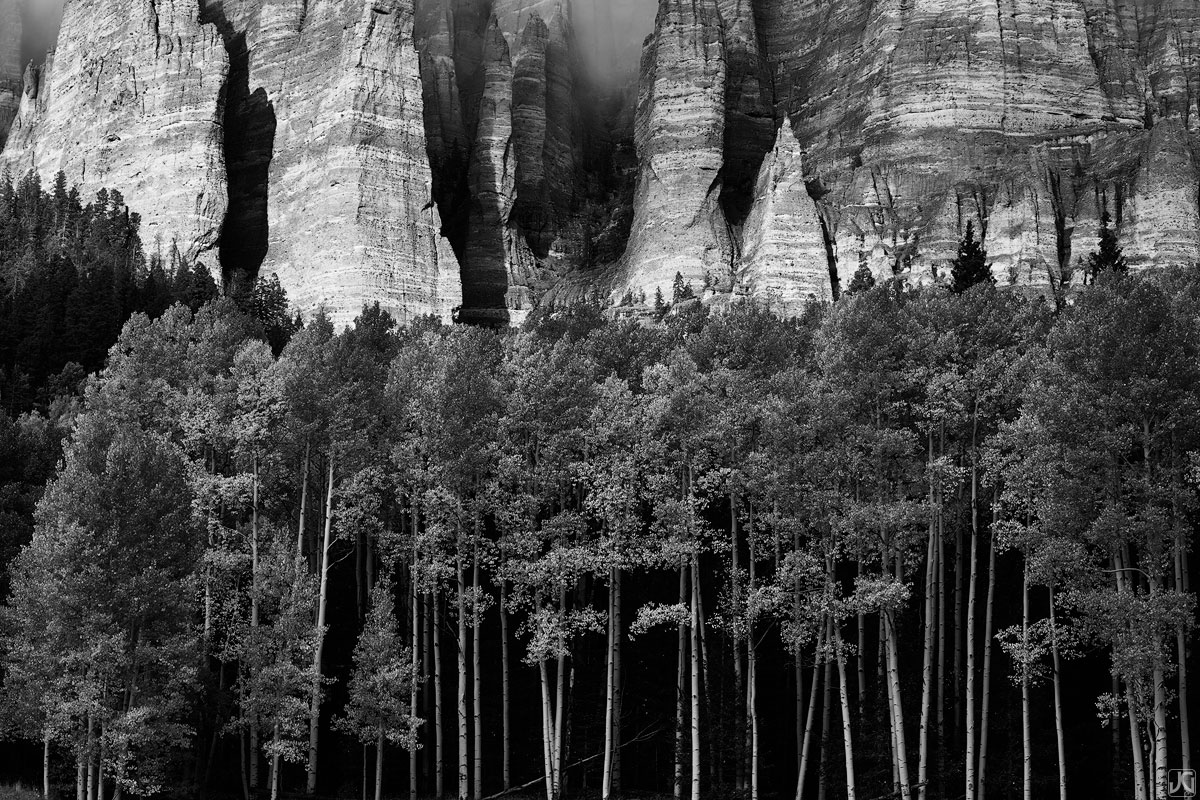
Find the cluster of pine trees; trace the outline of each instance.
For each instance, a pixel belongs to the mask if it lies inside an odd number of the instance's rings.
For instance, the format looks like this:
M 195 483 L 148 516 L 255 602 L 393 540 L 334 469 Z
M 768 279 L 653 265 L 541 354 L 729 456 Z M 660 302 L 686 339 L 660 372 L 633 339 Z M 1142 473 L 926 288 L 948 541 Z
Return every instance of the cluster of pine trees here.
M 15 181 L 9 172 L 0 177 L 0 401 L 9 414 L 24 411 L 61 393 L 102 367 L 109 348 L 115 342 L 125 321 L 136 311 L 156 317 L 177 301 L 196 309 L 218 295 L 217 283 L 202 264 L 191 266 L 172 243 L 155 242 L 148 259 L 139 233 L 140 217 L 128 209 L 120 192 L 101 190 L 87 203 L 59 171 L 51 190 L 46 192 L 36 171 Z
M 536 314 L 524 330 L 500 333 L 423 321 L 402 329 L 373 307 L 340 333 L 321 315 L 271 345 L 261 323 L 228 299 L 129 319 L 100 371 L 52 424 L 33 414 L 0 430 L 0 446 L 18 451 L 69 432 L 60 466 L 32 463 L 26 481 L 50 475 L 26 544 L 6 569 L 11 584 L 3 614 L 3 714 L 8 733 L 40 745 L 44 781 L 91 800 L 185 790 L 276 797 L 290 791 L 484 799 L 509 790 L 573 796 L 881 798 L 1104 796 L 1165 799 L 1169 769 L 1191 766 L 1187 680 L 1195 611 L 1188 564 L 1200 470 L 1200 276 L 1168 271 L 1148 280 L 1108 269 L 1061 308 L 980 282 L 960 292 L 863 286 L 790 322 L 745 305 L 719 315 L 681 296 L 658 325 L 609 318 L 592 306 Z

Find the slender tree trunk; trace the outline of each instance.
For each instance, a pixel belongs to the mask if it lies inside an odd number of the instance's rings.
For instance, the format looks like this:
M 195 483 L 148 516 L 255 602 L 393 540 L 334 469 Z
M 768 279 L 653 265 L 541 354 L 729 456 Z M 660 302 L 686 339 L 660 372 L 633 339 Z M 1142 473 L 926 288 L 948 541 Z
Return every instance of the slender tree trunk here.
M 456 559 L 456 569 L 457 591 L 456 595 L 457 611 L 457 712 L 458 738 L 458 800 L 468 800 L 470 796 L 470 774 L 467 696 L 468 696 L 467 653 L 468 642 L 466 629 L 467 619 L 465 600 L 466 587 L 464 569 L 461 554 Z M 460 530 L 459 537 L 459 554 L 462 550 L 462 535 Z
M 866 629 L 865 615 L 861 610 L 856 614 L 857 630 L 857 639 L 858 651 L 856 655 L 857 675 L 857 698 L 859 719 L 864 719 L 866 714 L 866 669 L 865 664 L 866 642 Z M 863 574 L 862 561 L 859 557 L 856 561 L 856 575 L 861 578 Z
M 918 800 L 925 800 L 927 793 L 929 746 L 929 729 L 932 706 L 933 686 L 934 648 L 936 626 L 935 595 L 935 576 L 937 569 L 936 524 L 933 518 L 934 492 L 932 477 L 930 483 L 930 516 L 926 558 L 923 661 L 919 735 L 918 780 Z M 929 441 L 929 458 L 931 473 L 933 466 L 933 439 L 931 434 Z
M 95 800 L 96 794 L 95 781 L 96 773 L 94 753 L 95 747 L 95 726 L 93 714 L 88 713 L 86 726 L 87 732 L 87 790 L 88 800 Z
M 381 732 L 377 738 L 375 751 L 376 755 L 375 764 L 375 792 L 374 796 L 375 800 L 382 800 L 383 771 L 385 738 Z
M 511 759 L 510 696 L 509 650 L 509 627 L 507 605 L 507 582 L 502 580 L 500 590 L 501 663 L 502 696 L 502 789 L 507 792 L 511 787 Z
M 556 675 L 557 687 L 553 748 L 555 776 L 555 797 L 561 796 L 563 789 L 563 773 L 565 761 L 565 743 L 566 707 L 567 669 L 566 644 L 560 631 L 558 642 L 559 650 Z M 565 587 L 560 591 L 559 604 L 560 615 L 566 615 L 567 593 Z
M 243 727 L 239 732 L 238 738 L 238 742 L 240 761 L 240 775 L 244 800 L 250 800 L 251 793 L 248 776 L 247 741 L 246 731 Z M 239 690 L 239 696 L 240 700 L 244 700 L 244 695 Z
M 1189 714 L 1189 700 L 1187 658 L 1188 654 L 1187 639 L 1185 629 L 1181 624 L 1176 630 L 1179 693 L 1178 698 L 1181 756 L 1180 767 L 1185 770 L 1190 770 L 1192 766 Z M 1184 593 L 1188 592 L 1186 571 L 1184 564 L 1185 544 L 1181 535 L 1176 540 L 1174 557 L 1175 585 L 1177 592 Z
M 892 711 L 893 728 L 896 745 L 896 761 L 900 786 L 901 800 L 911 800 L 911 784 L 907 759 L 907 752 L 899 673 L 898 648 L 898 634 L 892 612 L 887 610 L 884 615 L 887 619 L 887 669 Z
M 418 590 L 419 583 L 417 571 L 418 567 L 418 555 L 415 543 L 417 533 L 415 528 L 412 532 L 414 542 L 413 553 L 413 562 L 410 593 L 411 615 L 410 645 L 411 649 L 411 659 L 410 664 L 411 676 L 410 703 L 409 712 L 411 721 L 418 718 L 418 694 L 420 683 L 420 658 L 421 640 L 420 636 L 421 596 Z M 409 747 L 409 800 L 417 800 L 418 792 L 418 749 L 415 744 Z
M 301 491 L 296 549 L 296 556 L 298 560 L 303 558 L 305 529 L 306 522 L 308 490 L 310 463 L 310 444 L 306 439 L 302 468 Z
M 547 659 L 541 659 L 539 663 L 540 671 L 540 682 L 542 701 L 542 734 L 545 785 L 547 800 L 556 800 L 554 756 L 553 751 L 553 713 Z
M 991 675 L 995 594 L 996 553 L 994 537 L 989 546 L 988 580 L 983 648 L 984 648 L 982 698 L 982 707 L 980 719 L 980 731 L 978 781 L 978 800 L 985 800 L 986 786 L 986 772 L 988 752 Z
M 310 795 L 316 792 L 319 746 L 320 710 L 322 696 L 321 675 L 324 648 L 328 593 L 328 580 L 330 568 L 330 552 L 332 545 L 332 511 L 334 491 L 335 460 L 331 453 L 329 458 L 328 483 L 326 494 L 324 531 L 320 557 L 320 582 L 317 617 L 317 645 L 315 650 L 313 666 L 314 679 L 311 689 L 309 721 L 309 740 L 306 791 Z
M 675 756 L 673 793 L 675 800 L 682 800 L 683 792 L 684 762 L 684 731 L 686 711 L 686 665 L 688 641 L 687 636 L 687 626 L 682 623 L 677 626 L 677 662 Z M 679 576 L 679 605 L 684 605 L 688 599 L 687 567 L 686 562 L 681 563 Z
M 622 668 L 623 652 L 623 615 L 622 610 L 623 578 L 622 571 L 618 568 L 616 572 L 616 590 L 613 604 L 615 643 L 613 651 L 613 748 L 610 783 L 611 793 L 620 796 L 622 789 L 621 775 L 622 761 L 621 751 L 622 745 L 621 727 L 623 703 L 623 672 Z
M 976 630 L 975 625 L 978 572 L 978 542 L 977 473 L 972 457 L 971 478 L 971 510 L 972 522 L 970 558 L 970 571 L 966 620 L 967 631 L 966 642 L 966 723 L 965 800 L 977 800 L 978 782 L 977 774 L 978 758 L 977 748 L 978 734 L 976 715 L 977 697 L 975 676 Z
M 614 567 L 610 571 L 608 621 L 608 648 L 606 662 L 606 692 L 604 757 L 601 793 L 603 800 L 609 800 L 613 792 L 613 781 L 620 744 L 619 721 L 617 709 L 617 687 L 619 680 L 619 657 L 621 630 L 620 611 L 620 569 Z
M 944 786 L 945 758 L 945 714 L 946 658 L 946 620 L 947 614 L 945 585 L 944 538 L 941 533 L 941 515 L 939 512 L 939 529 L 937 545 L 938 570 L 936 575 L 937 585 L 937 661 L 935 682 L 936 736 L 938 757 L 941 768 L 939 772 L 939 787 Z
M 846 661 L 840 629 L 837 622 L 831 619 L 830 623 L 834 636 L 834 644 L 836 649 L 839 685 L 839 691 L 842 717 L 847 800 L 856 800 L 856 783 L 853 753 L 852 724 L 848 689 L 846 675 Z
M 44 733 L 43 740 L 43 772 L 42 777 L 43 799 L 49 800 L 50 794 L 50 766 L 51 736 L 48 730 Z
M 834 659 L 826 657 L 823 668 L 824 672 L 822 698 L 822 733 L 821 737 L 818 782 L 818 800 L 826 800 L 828 789 L 829 766 L 828 764 L 831 734 L 831 711 L 832 687 L 834 671 Z M 831 635 L 826 633 L 828 647 L 832 648 L 833 644 Z M 827 619 L 826 626 L 830 624 Z
M 99 728 L 99 748 L 97 758 L 97 764 L 96 777 L 97 787 L 96 794 L 97 800 L 105 800 L 104 775 L 103 769 L 106 758 L 106 752 L 105 741 L 103 738 L 104 726 L 102 721 Z
M 474 595 L 472 606 L 472 665 L 474 730 L 473 728 L 474 762 L 474 778 L 473 797 L 477 800 L 481 800 L 483 783 L 482 734 L 482 680 L 481 657 L 481 622 L 479 610 L 479 600 L 481 593 L 478 543 L 480 536 L 480 521 L 477 517 L 476 524 L 475 539 L 472 550 L 472 579 Z
M 1151 795 L 1147 782 L 1147 774 L 1140 721 L 1132 685 L 1126 677 L 1125 684 L 1125 697 L 1130 729 L 1130 739 L 1132 759 L 1133 781 L 1135 793 L 1135 800 L 1148 800 Z M 1117 552 L 1113 557 L 1114 575 L 1118 593 L 1124 594 L 1130 591 L 1125 570 L 1125 561 L 1121 553 Z
M 757 709 L 757 654 L 755 638 L 755 617 L 747 611 L 747 637 L 746 708 L 750 746 L 749 750 L 750 790 L 751 800 L 759 800 L 759 727 Z M 749 510 L 748 540 L 749 548 L 749 559 L 748 564 L 749 574 L 748 593 L 753 596 L 757 588 L 757 543 L 753 515 L 753 505 Z
M 251 596 L 251 640 L 255 648 L 259 647 L 257 632 L 260 624 L 259 595 L 259 557 L 258 512 L 259 500 L 258 457 L 256 452 L 252 458 L 252 504 L 251 527 L 252 583 Z M 260 784 L 259 775 L 259 726 L 257 714 L 250 719 L 250 785 L 252 793 L 257 793 Z
M 826 644 L 828 625 L 822 625 L 817 638 L 813 671 L 809 696 L 809 702 L 805 724 L 800 758 L 796 792 L 796 800 L 804 800 L 812 737 L 815 721 L 816 703 Z
M 1059 792 L 1060 800 L 1067 800 L 1067 778 L 1063 705 L 1061 686 L 1061 673 L 1060 656 L 1057 638 L 1055 598 L 1051 587 L 1049 596 L 1051 643 L 1052 654 L 1054 703 L 1059 777 Z
M 1032 749 L 1031 726 L 1030 671 L 1027 656 L 1022 658 L 1021 667 L 1022 730 L 1023 765 L 1022 774 L 1023 800 L 1032 800 Z M 1030 609 L 1028 579 L 1028 565 L 1023 568 L 1022 599 L 1022 652 L 1028 655 L 1029 647 Z
M 85 778 L 85 767 L 82 757 L 76 757 L 76 800 L 84 800 L 85 796 L 85 788 L 84 784 Z
M 278 800 L 279 793 L 280 769 L 280 757 L 277 749 L 279 742 L 279 726 L 277 722 L 274 727 L 272 743 L 276 746 L 273 750 L 270 765 L 270 777 L 271 787 L 270 792 L 271 800 Z
M 964 626 L 964 585 L 966 557 L 966 549 L 962 532 L 955 530 L 955 560 L 954 617 L 954 655 L 953 676 L 954 714 L 952 728 L 955 738 L 960 741 L 963 721 L 962 697 Z
M 435 761 L 435 783 L 436 795 L 439 800 L 445 797 L 445 759 L 442 664 L 441 631 L 441 610 L 439 597 L 436 592 L 431 594 L 432 612 L 432 627 L 434 678 Z

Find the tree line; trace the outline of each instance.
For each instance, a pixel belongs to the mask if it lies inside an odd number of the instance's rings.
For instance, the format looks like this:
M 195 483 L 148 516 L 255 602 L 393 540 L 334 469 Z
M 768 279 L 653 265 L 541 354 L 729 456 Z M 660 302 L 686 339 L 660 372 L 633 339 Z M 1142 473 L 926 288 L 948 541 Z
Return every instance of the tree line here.
M 1193 269 L 1140 277 L 1104 270 L 1061 305 L 969 279 L 955 291 L 863 285 L 790 321 L 743 304 L 718 314 L 679 291 L 658 324 L 606 314 L 592 304 L 536 313 L 521 331 L 496 332 L 423 320 L 401 329 L 375 306 L 339 333 L 322 313 L 272 346 L 263 323 L 229 298 L 131 316 L 96 374 L 48 421 L 36 412 L 0 431 L 0 442 L 65 438 L 61 463 L 29 467 L 46 481 L 26 543 L 8 566 L 9 594 L 3 613 L 3 716 L 10 734 L 39 745 L 45 785 L 73 786 L 79 800 L 194 790 L 276 798 L 286 791 L 487 799 L 509 791 L 609 798 L 648 791 L 693 800 L 721 795 L 871 798 L 1102 796 L 1166 799 L 1169 769 L 1191 766 L 1187 669 L 1196 612 L 1188 565 L 1200 474 L 1200 280 Z

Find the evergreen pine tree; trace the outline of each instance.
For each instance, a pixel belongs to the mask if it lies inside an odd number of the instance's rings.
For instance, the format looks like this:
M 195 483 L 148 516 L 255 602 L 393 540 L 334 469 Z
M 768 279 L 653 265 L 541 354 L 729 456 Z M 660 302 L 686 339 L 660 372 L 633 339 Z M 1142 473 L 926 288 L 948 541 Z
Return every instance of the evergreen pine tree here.
M 1119 245 L 1116 229 L 1112 225 L 1112 218 L 1106 208 L 1101 219 L 1102 224 L 1099 241 L 1098 251 L 1092 253 L 1088 259 L 1087 272 L 1089 281 L 1094 283 L 1100 273 L 1110 271 L 1119 275 L 1129 274 L 1128 264 Z
M 859 267 L 854 274 L 845 294 L 850 295 L 866 292 L 875 287 L 876 283 L 875 279 L 872 273 L 865 263 L 859 265 Z
M 965 235 L 960 245 L 957 257 L 953 263 L 951 273 L 952 281 L 951 290 L 955 293 L 961 293 L 978 284 L 985 282 L 994 282 L 987 260 L 987 254 L 980 241 L 976 240 L 973 222 L 968 222 Z

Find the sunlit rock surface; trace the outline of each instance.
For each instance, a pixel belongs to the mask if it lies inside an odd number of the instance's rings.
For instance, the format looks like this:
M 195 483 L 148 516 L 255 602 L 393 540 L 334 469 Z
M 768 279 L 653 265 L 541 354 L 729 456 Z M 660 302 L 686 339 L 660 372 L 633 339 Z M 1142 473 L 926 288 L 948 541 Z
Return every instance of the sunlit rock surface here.
M 16 174 L 35 168 L 47 182 L 61 169 L 86 197 L 104 186 L 121 191 L 142 219 L 142 237 L 148 249 L 168 253 L 173 247 L 187 260 L 205 260 L 217 270 L 215 254 L 226 209 L 226 181 L 222 147 L 222 93 L 228 69 L 227 56 L 216 30 L 199 22 L 197 3 L 184 0 L 108 0 L 102 3 L 77 1 L 66 5 L 57 44 L 42 70 L 29 70 L 19 112 L 13 121 L 0 165 Z M 3 86 L 0 79 L 0 115 L 4 115 Z M 0 25 L 0 38 L 8 35 Z

